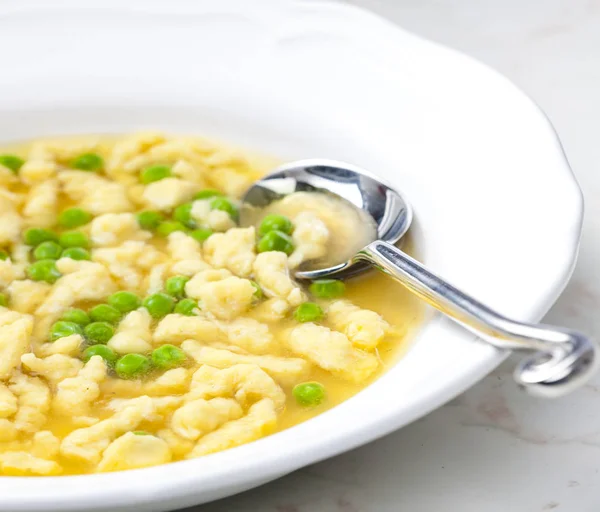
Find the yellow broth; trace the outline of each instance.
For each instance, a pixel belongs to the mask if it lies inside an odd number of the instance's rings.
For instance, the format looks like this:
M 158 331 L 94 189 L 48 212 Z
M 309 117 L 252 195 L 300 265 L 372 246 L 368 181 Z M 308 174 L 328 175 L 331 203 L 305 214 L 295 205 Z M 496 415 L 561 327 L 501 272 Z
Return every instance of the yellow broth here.
M 298 404 L 292 394 L 292 385 L 281 385 L 286 396 L 285 407 L 278 412 L 276 425 L 268 433 L 282 430 L 303 422 L 348 399 L 375 380 L 398 359 L 407 348 L 413 333 L 420 323 L 422 308 L 417 299 L 400 285 L 381 274 L 371 272 L 346 282 L 345 298 L 355 305 L 379 313 L 390 325 L 389 331 L 373 352 L 380 362 L 378 369 L 361 383 L 345 380 L 313 364 L 310 373 L 302 377 L 302 382 L 319 381 L 326 389 L 326 402 L 314 407 L 305 407 Z M 247 183 L 275 167 L 277 160 L 245 151 L 234 150 L 228 146 L 197 139 L 200 146 L 206 145 L 208 158 L 223 154 L 224 168 L 233 169 L 237 175 L 245 175 Z M 122 381 L 111 372 L 100 384 L 100 393 L 90 406 L 87 416 L 101 421 L 113 415 L 107 406 L 112 399 L 134 398 L 144 393 L 145 383 L 159 376 L 161 372 L 154 372 L 139 380 Z M 62 137 L 45 143 L 50 147 L 89 146 L 106 160 L 110 159 L 114 145 L 121 137 Z M 282 357 L 301 357 L 290 349 L 283 340 L 298 323 L 293 317 L 291 308 L 283 319 L 266 322 L 276 341 L 267 354 Z M 57 414 L 50 408 L 45 422 L 39 426 L 38 431 L 49 431 L 61 441 L 75 430 L 85 428 L 80 417 L 75 419 L 63 414 Z M 41 474 L 25 469 L 3 468 L 2 454 L 15 451 L 27 451 L 33 433 L 20 431 L 15 439 L 0 441 L 0 474 Z M 60 464 L 60 474 L 82 474 L 96 472 L 96 464 L 63 456 L 62 452 L 48 458 Z M 157 433 L 169 428 L 171 415 L 167 414 L 150 420 L 141 421 L 133 430 Z M 36 144 L 38 149 L 44 142 L 34 141 L 30 143 L 8 146 L 0 149 L 0 154 L 18 154 L 27 160 Z M 58 211 L 78 205 L 78 200 L 60 193 Z M 116 180 L 130 187 L 137 186 L 137 172 L 133 176 L 116 173 Z M 19 182 L 6 184 L 0 187 L 15 193 L 25 194 L 29 187 Z M 159 251 L 167 251 L 167 241 L 156 236 L 145 242 Z M 78 301 L 71 306 L 86 309 L 103 302 L 103 297 L 93 300 Z M 217 164 L 208 170 L 204 186 L 219 188 L 219 184 L 210 178 L 210 172 L 220 172 Z M 60 169 L 68 168 L 69 160 L 58 155 L 53 157 Z M 243 316 L 262 320 L 262 313 L 252 308 Z M 172 448 L 172 460 L 184 459 L 185 453 Z M 33 339 L 30 350 L 38 354 L 42 343 Z M 35 376 L 36 372 L 21 366 L 14 371 Z M 185 366 L 192 371 L 200 366 L 190 358 Z M 324 299 L 314 299 L 326 309 L 331 301 Z M 141 204 L 134 203 L 134 212 L 148 209 Z M 144 296 L 144 286 L 130 290 Z M 53 383 L 50 387 L 53 395 L 56 387 Z M 326 316 L 322 323 L 328 325 Z

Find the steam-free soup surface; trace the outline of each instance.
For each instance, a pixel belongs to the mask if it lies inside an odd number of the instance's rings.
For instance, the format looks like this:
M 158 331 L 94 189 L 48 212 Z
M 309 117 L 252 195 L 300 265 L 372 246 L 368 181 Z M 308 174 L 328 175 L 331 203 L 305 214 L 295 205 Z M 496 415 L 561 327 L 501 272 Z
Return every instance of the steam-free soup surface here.
M 254 179 L 274 167 L 276 161 L 198 138 L 146 133 L 115 137 L 82 137 L 41 140 L 0 150 L 0 475 L 49 475 L 93 473 L 137 468 L 197 457 L 247 443 L 312 418 L 357 393 L 380 375 L 401 353 L 420 316 L 418 305 L 405 290 L 379 275 L 371 274 L 346 282 L 319 282 L 307 287 L 293 280 L 293 268 L 345 248 L 339 242 L 347 227 L 332 220 L 320 198 L 301 194 L 288 200 L 293 206 L 263 218 L 256 226 L 238 227 L 239 198 Z

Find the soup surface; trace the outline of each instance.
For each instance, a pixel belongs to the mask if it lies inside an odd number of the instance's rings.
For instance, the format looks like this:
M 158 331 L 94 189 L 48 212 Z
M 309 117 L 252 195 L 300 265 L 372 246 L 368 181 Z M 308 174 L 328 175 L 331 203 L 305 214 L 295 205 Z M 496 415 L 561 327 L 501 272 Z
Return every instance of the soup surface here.
M 280 210 L 270 210 L 256 226 L 238 227 L 239 198 L 255 178 L 274 167 L 275 161 L 198 138 L 145 133 L 119 137 L 87 137 L 48 139 L 0 150 L 0 475 L 42 475 L 81 474 L 138 468 L 204 455 L 246 443 L 314 417 L 360 391 L 384 371 L 401 351 L 420 316 L 419 304 L 406 291 L 381 275 L 371 274 L 343 283 L 336 281 L 317 282 L 307 287 L 291 279 L 293 268 L 345 248 L 341 241 L 356 229 L 355 218 L 328 212 L 328 197 L 302 194 L 288 199 Z

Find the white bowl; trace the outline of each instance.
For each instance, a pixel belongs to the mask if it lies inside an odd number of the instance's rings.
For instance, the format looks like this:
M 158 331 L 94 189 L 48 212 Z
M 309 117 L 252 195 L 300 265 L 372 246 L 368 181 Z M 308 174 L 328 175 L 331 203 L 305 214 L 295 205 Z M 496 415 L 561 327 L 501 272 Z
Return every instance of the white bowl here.
M 165 1 L 77 0 L 6 0 L 0 4 L 0 140 L 29 138 L 60 133 L 123 132 L 148 127 L 210 135 L 287 158 L 326 157 L 354 162 L 384 177 L 405 192 L 415 206 L 416 222 L 413 231 L 424 261 L 439 273 L 498 310 L 522 320 L 538 320 L 561 292 L 575 263 L 582 218 L 582 198 L 551 125 L 537 106 L 500 75 L 463 55 L 415 37 L 370 14 L 347 6 L 286 0 Z M 254 443 L 206 457 L 148 469 L 88 476 L 48 478 L 0 478 L 0 511 L 160 511 L 197 504 L 239 492 L 369 441 L 409 423 L 458 394 L 490 371 L 505 356 L 436 315 L 424 325 L 412 350 L 392 370 L 354 398 L 308 422 Z

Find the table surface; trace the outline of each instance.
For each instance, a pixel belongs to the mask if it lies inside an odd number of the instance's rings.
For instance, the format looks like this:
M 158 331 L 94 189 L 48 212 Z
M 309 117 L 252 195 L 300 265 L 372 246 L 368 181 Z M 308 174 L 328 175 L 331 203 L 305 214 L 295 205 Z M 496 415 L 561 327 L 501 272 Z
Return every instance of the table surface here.
M 189 510 L 196 512 L 386 512 L 408 511 L 437 512 L 443 510 L 467 512 L 597 512 L 600 508 L 600 378 L 567 398 L 554 401 L 539 401 L 517 392 L 510 376 L 515 359 L 511 359 L 466 393 L 421 420 L 374 443 L 301 470 L 272 483 L 237 496 Z M 600 304 L 599 227 L 600 147 L 600 0 L 344 0 L 379 13 L 408 30 L 461 50 L 501 71 L 525 91 L 545 110 L 558 132 L 586 198 L 586 217 L 579 261 L 570 285 L 545 319 L 550 322 L 579 328 L 597 336 L 600 320 L 595 308 Z

